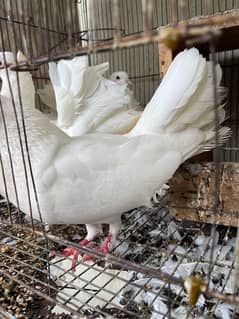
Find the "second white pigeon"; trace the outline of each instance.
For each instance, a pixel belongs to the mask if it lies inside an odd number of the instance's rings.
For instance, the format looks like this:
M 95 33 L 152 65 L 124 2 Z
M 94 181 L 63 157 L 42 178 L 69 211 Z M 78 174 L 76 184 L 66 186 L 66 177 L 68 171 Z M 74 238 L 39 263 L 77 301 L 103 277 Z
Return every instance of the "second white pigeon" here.
M 142 112 L 142 108 L 135 98 L 132 91 L 129 88 L 129 80 L 126 72 L 119 72 L 113 73 L 110 79 L 106 79 L 103 75 L 109 68 L 109 63 L 104 63 L 92 66 L 88 66 L 88 62 L 87 57 L 77 57 L 71 60 L 61 60 L 57 63 L 53 62 L 49 63 L 49 74 L 52 85 L 48 84 L 44 89 L 37 90 L 43 102 L 52 107 L 53 100 L 52 96 L 55 96 L 55 100 L 57 113 L 57 126 L 70 136 L 79 136 L 88 133 L 98 132 L 103 133 L 124 134 L 134 127 Z

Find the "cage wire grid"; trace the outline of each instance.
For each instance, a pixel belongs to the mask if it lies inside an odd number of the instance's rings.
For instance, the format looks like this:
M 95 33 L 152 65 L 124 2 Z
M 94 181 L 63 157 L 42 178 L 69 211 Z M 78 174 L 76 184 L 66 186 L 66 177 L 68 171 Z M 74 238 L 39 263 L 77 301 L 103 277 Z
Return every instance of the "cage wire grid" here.
M 187 228 L 181 221 L 167 239 L 157 235 L 153 243 L 145 234 L 145 229 L 155 231 L 155 220 L 159 225 L 168 224 L 168 212 L 158 206 L 150 211 L 146 209 L 129 213 L 127 217 L 128 223 L 132 218 L 136 226 L 129 232 L 129 225 L 125 225 L 114 250 L 120 259 L 107 257 L 107 265 L 101 265 L 96 262 L 91 265 L 86 264 L 81 273 L 74 274 L 69 268 L 63 269 L 55 261 L 54 266 L 62 272 L 57 279 L 63 285 L 56 287 L 54 281 L 47 281 L 48 274 L 47 269 L 42 269 L 39 264 L 47 265 L 49 261 L 47 257 L 49 251 L 38 237 L 43 238 L 44 234 L 36 232 L 38 236 L 34 237 L 29 236 L 29 228 L 11 228 L 14 226 L 6 225 L 0 232 L 2 238 L 7 238 L 10 245 L 2 245 L 0 255 L 8 263 L 2 262 L 1 275 L 18 282 L 22 286 L 32 290 L 52 303 L 56 303 L 53 295 L 63 290 L 63 294 L 59 297 L 58 302 L 64 309 L 72 312 L 81 310 L 86 306 L 94 312 L 105 314 L 108 308 L 117 315 L 121 314 L 131 317 L 138 316 L 146 319 L 150 310 L 161 315 L 166 318 L 170 316 L 169 312 L 163 313 L 152 308 L 156 298 L 163 295 L 173 307 L 182 305 L 181 299 L 184 294 L 183 281 L 173 277 L 185 258 L 190 258 L 194 263 L 189 273 L 200 272 L 200 264 L 210 264 L 209 253 L 213 245 L 209 240 L 199 259 L 189 255 L 196 248 L 192 238 L 210 230 L 207 224 L 191 224 Z M 152 300 L 146 309 L 138 309 L 134 302 L 135 298 L 141 294 L 151 290 L 156 285 L 157 289 L 151 292 Z M 105 287 L 96 283 L 97 277 L 101 276 L 102 271 L 108 276 L 104 286 L 109 286 L 111 281 L 117 278 L 122 286 L 120 290 L 114 293 Z M 232 266 L 225 262 L 218 260 L 221 252 L 222 246 L 213 262 L 212 267 L 221 267 L 229 269 L 220 293 L 222 293 L 233 270 Z M 137 240 L 137 248 L 142 247 L 143 251 L 139 249 L 139 253 L 132 253 L 132 249 L 119 249 L 125 243 L 131 242 Z M 167 263 L 173 257 L 175 262 L 173 269 L 168 277 L 156 269 L 166 269 Z M 219 240 L 226 243 L 229 235 L 234 229 L 217 226 L 223 234 Z M 120 269 L 132 269 L 133 273 L 132 278 L 126 279 L 120 276 Z M 178 295 L 168 296 L 168 285 L 179 285 Z M 53 237 L 49 235 L 50 241 L 58 243 L 75 245 L 72 241 L 62 241 L 61 236 Z M 179 243 L 186 242 L 191 238 L 191 244 L 187 246 L 184 252 L 177 250 Z M 104 302 L 105 306 L 101 309 L 96 309 L 89 304 L 92 299 L 97 303 Z M 91 269 L 96 270 L 92 279 L 81 277 Z M 127 308 L 123 310 L 114 299 L 119 296 L 122 291 L 121 302 Z M 70 297 L 63 288 L 74 289 L 74 294 Z M 158 253 L 160 261 L 159 266 L 155 269 L 155 257 Z M 84 247 L 75 246 L 87 253 L 92 253 L 91 249 Z M 80 293 L 87 291 L 87 299 L 83 300 L 79 297 Z M 66 273 L 70 274 L 71 281 L 66 281 L 63 277 Z M 114 274 L 108 272 L 112 267 L 119 270 Z M 179 241 L 174 240 L 182 230 L 182 236 Z M 78 286 L 77 281 L 80 277 L 84 285 Z M 217 297 L 211 290 L 208 296 Z M 102 291 L 106 293 L 107 299 L 101 296 Z M 228 301 L 228 296 L 219 296 Z M 128 261 L 137 262 L 138 265 L 126 262 Z M 193 314 L 193 310 L 188 310 L 188 314 Z M 171 244 L 172 250 L 166 249 Z M 140 262 L 145 265 L 150 267 L 140 266 Z M 150 218 L 154 222 L 149 225 Z M 28 234 L 27 240 L 23 238 Z M 24 272 L 19 271 L 19 266 Z M 18 232 L 15 236 L 13 231 Z M 47 295 L 50 290 L 50 296 Z M 132 310 L 133 306 L 137 308 Z M 64 234 L 64 227 L 62 233 Z
M 41 309 L 45 306 L 44 316 L 54 316 L 49 312 L 48 305 L 58 304 L 64 311 L 72 313 L 75 317 L 109 315 L 118 318 L 127 316 L 131 318 L 149 318 L 154 314 L 156 318 L 173 318 L 175 308 L 181 306 L 186 309 L 184 318 L 194 318 L 204 314 L 205 308 L 208 308 L 207 318 L 213 318 L 222 301 L 234 304 L 231 313 L 232 317 L 238 315 L 238 293 L 237 286 L 228 289 L 228 285 L 236 275 L 236 256 L 229 262 L 220 260 L 220 255 L 229 239 L 235 234 L 235 229 L 214 224 L 210 227 L 206 224 L 172 221 L 167 206 L 168 196 L 150 210 L 142 208 L 125 214 L 123 218 L 124 225 L 111 255 L 106 255 L 75 243 L 73 234 L 84 235 L 84 230 L 79 226 L 66 227 L 62 226 L 55 227 L 47 233 L 43 224 L 32 221 L 23 223 L 19 206 L 15 208 L 5 199 L 1 199 L 1 245 L 0 249 L 2 293 L 1 303 L 5 310 L 21 318 L 27 317 L 32 318 L 37 314 L 36 303 Z M 136 22 L 120 14 L 123 5 L 129 10 L 129 2 L 113 1 L 112 10 L 108 10 L 106 27 L 102 21 L 102 13 L 94 1 L 70 1 L 67 6 L 63 1 L 40 1 L 36 12 L 35 1 L 1 1 L 0 34 L 2 50 L 10 49 L 16 52 L 20 48 L 27 52 L 27 63 L 18 65 L 17 61 L 11 68 L 17 71 L 32 70 L 37 86 L 41 87 L 48 79 L 46 62 L 88 53 L 92 65 L 107 59 L 114 65 L 126 66 L 127 71 L 132 70 L 131 79 L 141 84 L 136 88 L 142 102 L 146 102 L 155 88 L 160 77 L 157 49 L 157 43 L 161 40 L 156 27 L 169 22 L 169 18 L 159 14 L 159 8 L 154 1 L 135 1 L 136 7 L 130 8 L 141 14 L 142 19 L 136 18 Z M 216 290 L 208 289 L 205 294 L 206 301 L 202 307 L 189 307 L 185 298 L 184 281 L 178 274 L 185 267 L 185 276 L 198 273 L 206 280 L 219 280 L 212 275 L 222 266 L 227 272 Z M 97 257 L 100 261 L 83 264 L 80 273 L 72 273 L 70 269 L 59 266 L 61 259 L 52 262 L 48 255 L 51 249 L 68 244 L 77 247 L 80 251 Z M 26 186 L 35 182 L 31 173 L 31 160 L 27 151 L 27 137 L 24 120 L 24 106 L 20 102 L 21 116 L 16 118 L 19 128 L 19 138 L 25 170 Z M 190 16 L 191 8 L 188 1 L 160 1 L 162 11 L 169 12 L 173 23 Z M 144 72 L 148 68 L 143 62 L 147 54 L 153 56 L 154 69 L 145 74 L 136 75 L 137 66 L 131 64 L 132 57 L 141 51 L 139 60 Z M 204 9 L 213 11 L 216 1 L 195 1 L 196 5 L 192 14 L 198 14 Z M 195 256 L 195 239 L 208 234 L 206 243 L 199 256 Z M 11 177 L 5 175 L 2 159 L 0 156 L 1 169 L 4 177 L 14 179 L 14 168 L 12 165 Z M 220 162 L 220 150 L 216 150 L 215 161 L 218 169 Z M 55 278 L 50 277 L 49 273 L 53 266 L 58 273 Z M 110 285 L 116 280 L 120 288 L 114 292 Z M 81 9 L 84 17 L 79 28 L 77 23 Z M 93 12 L 97 19 L 91 19 L 85 15 L 87 11 Z M 211 43 L 212 60 L 215 65 L 215 54 Z M 8 141 L 8 129 L 4 122 L 5 137 Z M 184 260 L 191 261 L 191 266 L 188 271 Z M 236 1 L 230 1 L 229 9 L 234 8 Z M 4 108 L 0 102 L 1 114 L 4 120 Z M 217 210 L 217 194 L 215 198 L 214 214 Z M 29 202 L 38 200 L 36 191 L 35 198 L 28 198 Z M 214 255 L 215 248 L 218 242 L 222 244 Z M 108 1 L 101 1 L 101 6 L 108 6 Z M 5 282 L 9 282 L 13 286 L 4 288 Z M 12 102 L 14 111 L 16 107 L 12 92 Z M 156 79 L 148 85 L 147 78 Z M 122 18 L 128 20 L 122 28 Z M 172 270 L 167 268 L 173 260 Z M 18 82 L 19 97 L 21 94 L 19 80 Z M 74 7 L 80 4 L 79 12 Z M 38 105 L 43 111 L 46 106 Z M 9 155 L 11 159 L 11 150 L 9 146 Z M 10 303 L 6 303 L 8 296 Z M 102 273 L 106 278 L 102 279 Z M 28 295 L 23 297 L 21 293 Z M 217 299 L 215 303 L 210 302 Z M 103 285 L 98 284 L 103 281 Z

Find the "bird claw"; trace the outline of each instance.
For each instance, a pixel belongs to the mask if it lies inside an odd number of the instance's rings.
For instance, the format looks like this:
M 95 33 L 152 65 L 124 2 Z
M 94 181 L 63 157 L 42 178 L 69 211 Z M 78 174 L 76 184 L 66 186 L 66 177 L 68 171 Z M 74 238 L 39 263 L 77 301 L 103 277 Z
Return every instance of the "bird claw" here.
M 74 249 L 72 253 L 73 258 L 72 259 L 71 271 L 75 272 L 77 263 L 78 262 L 78 258 L 80 253 L 78 250 Z
M 74 248 L 70 247 L 66 247 L 62 252 L 58 251 L 51 251 L 49 255 L 50 255 L 50 257 L 54 256 L 58 256 L 67 257 L 73 256 L 72 261 L 71 271 L 75 272 L 77 263 L 78 262 L 78 258 L 80 254 L 80 251 Z M 110 249 L 109 250 L 109 245 L 112 239 L 112 235 L 110 234 L 109 234 L 102 245 L 101 246 L 97 248 L 96 246 L 95 251 L 102 252 L 106 254 L 109 253 Z M 85 254 L 84 254 L 81 260 L 83 262 L 89 261 L 92 260 L 94 261 L 96 258 L 92 256 Z M 90 246 L 92 243 L 86 239 L 83 239 L 79 244 L 83 246 Z
M 92 256 L 85 254 L 82 256 L 81 262 L 82 260 L 83 263 L 87 261 L 92 261 L 90 260 L 94 261 L 96 258 Z
M 60 251 L 54 251 L 54 250 L 50 252 L 49 256 L 51 257 L 55 256 L 68 257 L 73 256 L 71 270 L 74 271 L 75 271 L 77 262 L 78 261 L 78 257 L 80 253 L 79 251 L 70 247 L 66 247 L 62 252 Z
M 73 257 L 72 260 L 71 270 L 74 272 L 75 272 L 77 263 L 78 261 L 78 256 L 79 258 L 80 251 L 74 248 L 70 247 L 66 247 L 62 252 L 60 251 L 56 251 L 54 250 L 49 253 L 50 258 L 51 257 L 55 256 L 59 256 L 66 257 L 66 258 L 71 256 Z M 83 246 L 87 246 L 92 243 L 86 239 L 83 239 L 79 244 Z
M 102 252 L 106 254 L 110 252 L 109 245 L 111 241 L 112 237 L 112 235 L 108 235 L 108 236 L 105 241 L 100 247 L 96 247 L 94 250 L 98 252 Z M 92 261 L 96 260 L 96 257 L 95 257 L 85 254 L 82 258 L 82 262 L 88 261 L 92 260 Z

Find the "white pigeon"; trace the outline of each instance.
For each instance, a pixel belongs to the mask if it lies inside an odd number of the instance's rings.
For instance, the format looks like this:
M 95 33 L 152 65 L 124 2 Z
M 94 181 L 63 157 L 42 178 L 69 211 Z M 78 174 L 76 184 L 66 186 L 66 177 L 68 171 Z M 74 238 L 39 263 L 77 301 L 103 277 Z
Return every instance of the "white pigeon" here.
M 139 103 L 134 98 L 134 106 L 129 107 L 129 99 L 133 104 L 133 93 L 127 89 L 128 80 L 123 80 L 116 85 L 111 81 L 101 77 L 108 68 L 108 63 L 103 64 L 92 67 L 88 67 L 88 58 L 83 56 L 68 60 L 61 60 L 58 64 L 52 63 L 49 65 L 52 79 L 55 84 L 55 94 L 51 83 L 42 88 L 37 91 L 43 102 L 51 108 L 51 113 L 45 115 L 55 124 L 70 136 L 78 136 L 90 132 L 98 132 L 124 134 L 134 127 L 141 114 Z M 21 91 L 21 99 L 23 104 L 34 105 L 35 95 L 35 91 L 34 86 L 30 72 L 19 72 L 11 71 L 9 68 L 0 70 L 0 77 L 3 81 L 3 85 L 1 89 L 1 94 L 8 97 L 14 94 L 14 97 L 19 99 L 18 85 L 20 85 Z M 16 57 L 12 52 L 5 52 L 0 52 L 0 62 L 3 64 L 15 64 L 17 59 L 18 63 L 26 61 L 26 58 L 19 50 Z M 73 108 L 82 100 L 85 108 L 79 112 Z M 54 109 L 55 97 L 56 92 L 59 101 L 58 116 Z M 73 116 L 72 127 L 66 124 Z M 114 95 L 109 95 L 107 92 L 113 88 Z M 90 98 L 85 101 L 86 89 Z M 111 103 L 115 99 L 121 101 L 118 103 Z M 124 73 L 125 78 L 129 76 L 123 71 L 118 73 Z M 9 89 L 8 80 L 11 84 L 12 90 Z M 103 100 L 100 96 L 106 96 Z M 19 81 L 16 80 L 18 75 Z
M 131 80 L 130 80 L 127 72 L 123 71 L 118 71 L 111 74 L 110 79 L 111 80 L 121 85 L 127 85 L 127 94 L 129 95 L 130 99 L 129 104 L 131 109 L 142 111 L 142 108 L 140 104 L 136 99 L 133 92 L 130 88 L 131 88 L 133 84 Z
M 48 82 L 42 89 L 38 89 L 37 92 L 41 99 L 44 104 L 50 107 L 50 109 L 56 109 L 56 104 L 54 90 L 52 85 L 51 82 Z M 121 71 L 111 73 L 110 80 L 115 82 L 121 85 L 125 85 L 126 84 L 131 86 L 133 84 L 132 83 L 129 79 L 127 72 Z M 85 66 L 88 66 L 88 64 L 86 61 L 86 60 L 81 61 L 84 63 L 85 61 Z M 70 63 L 71 60 L 68 60 L 67 63 Z M 75 72 L 79 70 L 74 69 L 74 73 Z M 139 104 L 139 102 L 136 103 Z
M 23 105 L 34 106 L 35 104 L 34 100 L 35 94 L 35 90 L 32 78 L 30 72 L 15 72 L 7 68 L 0 71 L 0 76 L 3 82 L 1 91 L 1 95 L 10 98 L 11 98 L 11 91 L 16 102 L 19 98 L 18 85 L 20 86 Z M 61 76 L 59 76 L 54 72 L 72 72 L 77 75 L 78 79 L 73 78 L 80 88 L 85 88 L 79 81 L 85 75 L 83 73 L 88 65 L 88 60 L 87 56 L 81 56 L 67 61 L 63 60 L 58 63 L 58 71 L 55 63 L 50 63 L 50 72 L 53 83 L 57 83 L 61 81 Z M 105 119 L 104 124 L 101 128 L 106 133 L 114 133 L 118 132 L 119 134 L 127 132 L 135 125 L 136 120 L 131 121 L 129 118 L 134 110 L 130 110 L 123 108 L 117 112 L 111 112 L 111 105 L 107 105 L 108 109 L 106 111 L 112 115 L 107 119 Z M 114 82 L 106 81 L 111 85 L 115 86 L 117 90 L 123 88 L 123 93 L 130 82 L 126 72 L 121 71 L 112 74 L 112 81 Z M 108 67 L 107 63 L 91 68 L 85 80 L 90 84 L 89 90 L 95 91 L 101 79 L 100 78 L 93 81 L 91 76 L 96 74 L 98 71 L 103 74 Z M 11 52 L 0 52 L 0 61 L 2 65 L 7 64 L 16 64 L 16 58 L 18 62 L 22 62 L 26 61 L 26 58 L 20 50 L 16 56 Z M 63 84 L 60 87 L 60 91 L 65 93 L 66 99 L 66 103 L 63 103 L 64 111 L 60 113 L 64 121 L 64 117 L 68 118 L 71 110 L 71 105 L 74 105 L 74 98 L 71 104 L 71 95 L 68 91 L 68 87 L 64 86 L 65 82 L 63 80 Z M 41 91 L 41 99 L 50 107 L 52 107 L 52 95 L 55 100 L 55 95 L 51 84 L 44 87 Z M 84 124 L 84 112 L 78 117 L 77 128 Z M 54 109 L 52 109 L 52 113 L 45 114 L 50 121 L 55 124 Z M 72 131 L 78 136 L 83 135 L 87 129 Z M 140 108 L 139 103 L 135 100 L 134 108 Z M 96 116 L 92 112 L 92 110 L 89 110 L 91 116 Z M 138 119 L 141 112 L 136 112 Z M 89 231 L 90 233 L 91 225 L 87 225 Z M 112 83 L 119 81 L 119 82 L 116 86 Z M 129 91 L 130 99 L 133 94 Z M 8 74 L 10 85 L 9 87 L 7 74 Z M 119 95 L 121 102 L 123 96 Z M 19 81 L 17 83 L 17 76 L 19 77 Z M 103 86 L 103 93 L 106 93 Z M 105 78 L 101 84 L 105 83 Z M 68 129 L 66 133 L 69 133 L 70 129 Z M 63 67 L 67 64 L 67 68 Z M 64 78 L 68 78 L 65 74 Z M 58 122 L 58 126 L 61 127 L 61 126 Z M 56 88 L 56 95 L 57 93 L 57 86 Z M 154 198 L 156 198 L 157 191 Z M 121 130 L 117 128 L 121 127 Z M 110 102 L 112 101 L 110 97 Z
M 24 110 L 28 145 L 43 221 L 52 224 L 87 224 L 88 235 L 80 243 L 86 245 L 96 237 L 100 230 L 100 224 L 105 223 L 110 224 L 109 234 L 99 250 L 109 252 L 110 243 L 117 237 L 121 222 L 120 218 L 122 213 L 137 207 L 150 204 L 151 197 L 155 190 L 160 188 L 172 176 L 179 165 L 192 156 L 215 147 L 215 135 L 214 120 L 210 117 L 213 110 L 213 86 L 211 64 L 200 55 L 197 49 L 193 48 L 177 55 L 164 78 L 148 104 L 136 125 L 129 133 L 124 135 L 98 134 L 89 134 L 75 138 L 71 138 L 47 120 L 44 115 L 33 107 L 24 106 Z M 20 209 L 26 213 L 30 213 L 21 152 L 18 140 L 17 126 L 9 98 L 1 97 L 8 129 L 9 143 L 11 151 Z M 8 199 L 16 205 L 16 196 L 13 185 L 7 145 L 5 138 L 3 121 L 0 114 L 0 143 L 1 155 L 7 178 Z M 218 64 L 216 68 L 217 78 L 217 89 L 219 105 L 219 116 L 221 124 L 225 118 L 225 111 L 223 110 L 224 88 L 220 86 L 222 74 L 221 68 Z M 230 128 L 220 126 L 218 133 L 218 143 L 222 144 L 230 135 Z M 77 261 L 79 251 L 68 246 L 61 254 L 65 256 L 73 255 L 73 269 Z M 30 193 L 32 201 L 32 212 L 34 218 L 40 218 L 34 199 L 32 183 L 30 183 Z M 5 194 L 2 171 L 0 177 L 0 193 Z
M 49 74 L 52 85 L 48 85 L 42 89 L 37 91 L 43 102 L 52 108 L 53 95 L 55 96 L 56 102 L 57 118 L 56 125 L 70 136 L 80 136 L 87 133 L 99 132 L 104 133 L 123 134 L 128 132 L 134 127 L 142 112 L 142 109 L 134 97 L 133 92 L 128 88 L 129 80 L 126 72 L 119 72 L 122 77 L 121 81 L 108 79 L 102 76 L 109 69 L 109 63 L 103 63 L 99 65 L 88 66 L 88 62 L 87 57 L 77 57 L 71 60 L 61 60 L 57 63 L 53 62 L 49 63 Z

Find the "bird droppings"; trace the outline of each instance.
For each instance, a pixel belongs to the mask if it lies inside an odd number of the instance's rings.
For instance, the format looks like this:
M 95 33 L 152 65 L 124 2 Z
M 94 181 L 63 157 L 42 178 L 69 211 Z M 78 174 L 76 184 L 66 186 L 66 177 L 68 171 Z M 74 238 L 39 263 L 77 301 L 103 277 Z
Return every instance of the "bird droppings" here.
M 85 284 L 80 296 L 79 292 L 70 300 L 68 306 L 78 311 L 82 318 L 106 318 L 110 316 L 117 318 L 134 318 L 139 317 L 153 319 L 164 318 L 170 309 L 172 318 L 207 318 L 207 314 L 214 313 L 215 319 L 224 318 L 232 319 L 235 314 L 232 306 L 200 295 L 196 306 L 188 312 L 188 298 L 185 290 L 178 286 L 166 283 L 161 280 L 106 264 L 105 262 L 98 262 L 94 264 L 94 271 L 90 268 L 93 262 L 78 265 L 76 274 L 83 273 L 83 267 L 92 277 L 97 272 L 101 274 L 91 284 L 86 282 L 91 278 L 84 275 Z M 211 243 L 210 238 L 210 226 L 189 222 L 172 220 L 168 212 L 167 202 L 164 207 L 141 208 L 122 215 L 123 225 L 117 240 L 114 244 L 112 253 L 125 259 L 155 268 L 184 279 L 188 276 L 194 275 L 206 280 L 209 267 L 208 261 Z M 0 231 L 0 269 L 20 279 L 28 285 L 57 299 L 66 300 L 77 292 L 70 272 L 62 277 L 62 272 L 57 274 L 48 282 L 47 271 L 48 250 L 54 249 L 65 248 L 50 241 L 46 250 L 46 241 L 23 230 L 1 224 Z M 67 313 L 65 309 L 53 305 L 30 290 L 0 274 L 0 300 L 1 306 L 18 319 L 22 318 L 31 319 L 75 319 L 74 315 Z M 231 269 L 235 248 L 235 230 L 224 227 L 218 226 L 217 230 L 213 258 L 215 263 L 209 287 L 218 290 L 224 288 L 224 293 L 233 293 L 235 271 Z M 62 238 L 77 242 L 85 236 L 85 227 L 80 225 L 59 225 L 50 227 L 50 232 Z M 63 259 L 58 258 L 50 260 L 54 262 L 62 260 L 62 268 L 66 270 L 70 268 L 71 259 Z M 116 287 L 109 286 L 112 274 L 116 274 L 115 279 Z M 97 245 L 104 239 L 102 234 L 97 240 Z M 51 287 L 49 292 L 45 285 L 47 281 Z M 24 273 L 34 279 L 28 280 Z M 64 279 L 66 289 L 62 289 Z M 77 300 L 77 296 L 81 299 L 82 304 Z M 38 268 L 44 271 L 39 273 Z M 98 297 L 91 298 L 92 294 Z

